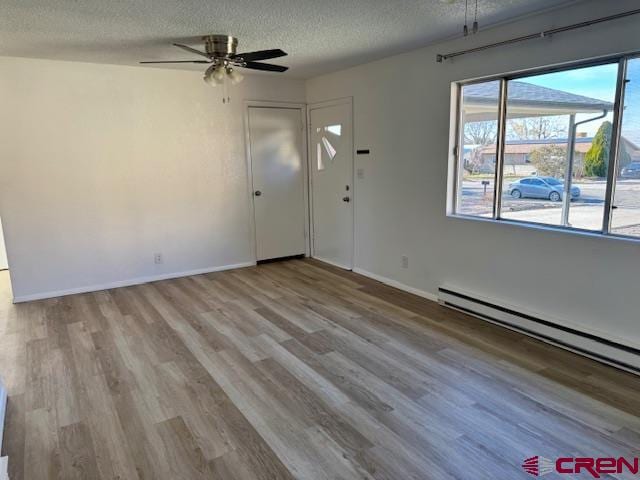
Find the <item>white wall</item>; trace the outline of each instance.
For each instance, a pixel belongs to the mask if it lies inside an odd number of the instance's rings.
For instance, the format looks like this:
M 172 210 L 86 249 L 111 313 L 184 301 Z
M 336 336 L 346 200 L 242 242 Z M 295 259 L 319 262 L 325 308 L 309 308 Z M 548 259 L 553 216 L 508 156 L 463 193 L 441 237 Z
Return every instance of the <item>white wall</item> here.
M 14 295 L 19 299 L 122 283 L 153 276 L 239 264 L 255 260 L 249 228 L 249 206 L 242 112 L 244 99 L 304 102 L 304 82 L 272 76 L 247 76 L 239 86 L 231 89 L 232 105 L 223 106 L 219 90 L 206 86 L 198 72 L 8 58 L 0 58 L 0 208 L 11 269 Z M 164 255 L 163 265 L 153 264 L 156 251 Z
M 355 183 L 356 235 L 355 264 L 358 268 L 435 295 L 440 285 L 448 284 L 524 308 L 629 344 L 640 345 L 640 243 L 589 237 L 446 217 L 451 82 L 466 79 L 601 55 L 640 49 L 640 15 L 556 36 L 466 56 L 441 64 L 435 62 L 435 55 L 543 30 L 638 7 L 638 2 L 623 0 L 607 2 L 597 0 L 578 4 L 564 10 L 531 17 L 463 39 L 456 40 L 310 80 L 306 83 L 308 103 L 348 96 L 354 97 L 355 148 L 371 148 L 371 156 L 355 156 L 356 168 L 365 168 L 365 177 Z M 410 269 L 400 268 L 403 253 L 409 256 Z

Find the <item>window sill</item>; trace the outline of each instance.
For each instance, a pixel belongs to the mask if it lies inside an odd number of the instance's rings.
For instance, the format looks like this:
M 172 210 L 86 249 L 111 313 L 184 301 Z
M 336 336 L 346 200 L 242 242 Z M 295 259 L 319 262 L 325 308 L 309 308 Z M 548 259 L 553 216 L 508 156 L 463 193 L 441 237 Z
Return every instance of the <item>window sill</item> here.
M 446 217 L 456 219 L 465 220 L 502 225 L 513 226 L 521 228 L 560 233 L 600 239 L 614 240 L 632 243 L 636 244 L 640 244 L 640 237 L 634 237 L 611 233 L 605 234 L 605 233 L 569 227 L 563 227 L 543 224 L 532 222 L 527 222 L 516 220 L 501 219 L 497 220 L 492 218 L 481 217 L 454 213 L 448 213 Z

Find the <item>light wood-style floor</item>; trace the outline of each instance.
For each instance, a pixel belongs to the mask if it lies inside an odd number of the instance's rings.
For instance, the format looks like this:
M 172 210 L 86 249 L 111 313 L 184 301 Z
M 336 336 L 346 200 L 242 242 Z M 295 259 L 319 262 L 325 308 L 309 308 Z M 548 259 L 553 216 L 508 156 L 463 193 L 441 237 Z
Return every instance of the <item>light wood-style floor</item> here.
M 640 379 L 636 377 L 452 311 L 349 272 L 344 272 L 312 260 L 292 261 L 18 305 L 9 303 L 7 273 L 0 280 L 0 374 L 10 394 L 3 455 L 9 455 L 11 479 L 303 479 L 527 479 L 519 464 L 528 457 L 637 455 L 640 437 Z

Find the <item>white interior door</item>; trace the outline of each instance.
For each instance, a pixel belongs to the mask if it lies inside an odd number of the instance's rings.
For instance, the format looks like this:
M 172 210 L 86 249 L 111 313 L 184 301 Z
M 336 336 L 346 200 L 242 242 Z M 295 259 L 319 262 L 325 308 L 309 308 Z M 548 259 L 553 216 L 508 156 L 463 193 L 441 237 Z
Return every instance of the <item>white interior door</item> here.
M 352 127 L 352 106 L 350 102 L 310 108 L 311 165 L 313 228 L 313 256 L 319 259 L 347 269 L 353 268 L 353 150 Z
M 249 107 L 248 117 L 255 225 L 257 261 L 297 255 L 305 254 L 305 207 L 303 151 L 303 114 L 302 109 L 261 107 Z

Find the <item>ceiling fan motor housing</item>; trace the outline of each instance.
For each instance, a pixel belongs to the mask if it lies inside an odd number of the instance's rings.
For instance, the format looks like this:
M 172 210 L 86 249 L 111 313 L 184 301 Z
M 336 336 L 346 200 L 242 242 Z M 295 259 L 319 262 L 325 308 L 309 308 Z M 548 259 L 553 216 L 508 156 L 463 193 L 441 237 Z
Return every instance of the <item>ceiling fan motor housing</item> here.
M 238 42 L 236 37 L 225 35 L 211 35 L 203 37 L 205 44 L 205 49 L 206 53 L 214 57 L 228 57 L 236 55 Z

